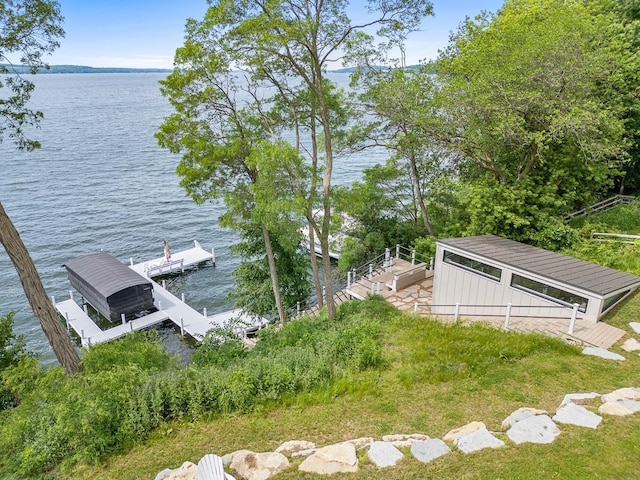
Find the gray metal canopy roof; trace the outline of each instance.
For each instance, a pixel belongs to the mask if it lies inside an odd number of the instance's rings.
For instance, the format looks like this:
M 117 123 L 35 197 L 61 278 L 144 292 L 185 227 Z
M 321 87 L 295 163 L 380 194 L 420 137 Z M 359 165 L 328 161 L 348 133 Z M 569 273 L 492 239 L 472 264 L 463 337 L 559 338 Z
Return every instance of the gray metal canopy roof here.
M 63 266 L 68 270 L 84 280 L 89 284 L 99 293 L 106 298 L 117 292 L 129 287 L 148 284 L 152 284 L 150 280 L 137 273 L 107 253 L 102 252 L 91 254 L 66 262 Z
M 437 242 L 514 268 L 523 270 L 539 276 L 602 296 L 621 290 L 640 286 L 640 277 L 596 264 L 521 243 L 493 235 L 444 239 Z

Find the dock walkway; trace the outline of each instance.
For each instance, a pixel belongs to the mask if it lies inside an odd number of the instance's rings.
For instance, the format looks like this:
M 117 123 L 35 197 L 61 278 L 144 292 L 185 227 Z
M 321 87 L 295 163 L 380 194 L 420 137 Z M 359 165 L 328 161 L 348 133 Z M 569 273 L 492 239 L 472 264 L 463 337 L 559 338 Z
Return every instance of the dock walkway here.
M 249 332 L 263 327 L 268 323 L 266 319 L 249 317 L 236 309 L 210 316 L 197 311 L 157 283 L 152 280 L 154 304 L 157 311 L 128 321 L 123 320 L 122 324 L 103 330 L 90 318 L 86 309 L 81 308 L 73 298 L 58 303 L 54 302 L 56 308 L 65 320 L 68 330 L 74 330 L 80 338 L 82 346 L 85 347 L 114 340 L 132 332 L 144 329 L 169 320 L 179 327 L 182 335 L 188 334 L 200 342 L 211 328 L 224 326 L 233 318 L 239 319 L 239 323 L 236 327 L 236 333 L 243 338 Z M 136 264 L 131 260 L 130 268 L 141 275 L 149 277 L 183 272 L 187 268 L 210 260 L 215 266 L 215 256 L 213 250 L 207 253 L 196 240 L 193 248 L 173 254 L 169 263 L 164 257 Z

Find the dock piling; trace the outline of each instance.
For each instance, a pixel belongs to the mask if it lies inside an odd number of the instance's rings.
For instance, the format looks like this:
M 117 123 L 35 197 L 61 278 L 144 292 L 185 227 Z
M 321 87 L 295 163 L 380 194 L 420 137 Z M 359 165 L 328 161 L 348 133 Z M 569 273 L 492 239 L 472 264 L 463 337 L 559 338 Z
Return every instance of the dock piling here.
M 69 295 L 71 300 L 74 300 L 73 290 L 69 290 Z
M 182 303 L 186 303 L 185 300 L 185 294 L 184 291 L 181 295 L 181 299 Z
M 55 296 L 52 295 L 51 297 L 51 301 L 53 305 L 56 305 Z
M 126 322 L 126 318 L 124 313 L 122 314 L 121 315 L 121 323 L 124 325 Z
M 184 337 L 184 322 L 183 317 L 180 317 L 180 324 L 181 336 Z
M 70 329 L 70 323 L 69 316 L 67 312 L 66 311 L 64 316 L 66 321 L 67 332 L 68 331 L 69 333 Z
M 211 251 L 212 253 L 212 263 L 214 267 L 216 265 L 215 252 L 213 247 Z
M 205 306 L 203 309 L 203 315 L 206 319 L 207 315 L 207 309 Z

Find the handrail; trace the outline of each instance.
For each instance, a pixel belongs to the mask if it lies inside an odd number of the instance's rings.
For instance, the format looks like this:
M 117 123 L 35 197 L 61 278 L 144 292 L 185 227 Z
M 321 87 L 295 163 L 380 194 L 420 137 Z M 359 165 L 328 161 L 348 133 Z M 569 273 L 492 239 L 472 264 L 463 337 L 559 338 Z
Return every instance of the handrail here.
M 592 240 L 597 241 L 603 242 L 610 241 L 616 241 L 620 243 L 635 245 L 637 244 L 636 240 L 640 240 L 640 235 L 620 234 L 612 233 L 596 232 L 592 232 Z M 620 240 L 621 239 L 628 239 L 632 241 Z M 595 238 L 597 237 L 609 237 L 607 238 Z
M 566 218 L 568 219 L 581 216 L 587 215 L 588 213 L 592 213 L 609 209 L 614 207 L 620 204 L 630 204 L 638 200 L 636 197 L 628 195 L 615 195 L 604 200 L 597 202 L 592 205 L 576 211 L 570 214 Z

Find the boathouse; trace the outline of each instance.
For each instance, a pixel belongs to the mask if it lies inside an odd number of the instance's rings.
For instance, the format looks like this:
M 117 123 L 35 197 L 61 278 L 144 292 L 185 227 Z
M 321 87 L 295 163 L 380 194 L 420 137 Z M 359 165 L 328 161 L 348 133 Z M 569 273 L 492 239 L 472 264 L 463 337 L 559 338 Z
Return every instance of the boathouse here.
M 453 314 L 456 303 L 464 307 L 465 315 L 491 315 L 491 309 L 495 308 L 495 313 L 504 312 L 504 308 L 508 303 L 528 311 L 528 316 L 543 316 L 548 317 L 567 316 L 558 312 L 564 308 L 571 310 L 576 304 L 580 317 L 595 323 L 615 305 L 640 287 L 640 277 L 560 254 L 492 235 L 437 240 L 436 255 L 434 268 L 433 311 L 442 314 Z
M 154 305 L 151 280 L 142 276 L 107 253 L 101 252 L 84 256 L 67 262 L 64 266 L 67 270 L 70 283 L 84 298 L 91 305 L 106 318 L 112 321 L 119 321 L 123 314 L 128 318 L 140 312 L 151 309 Z

